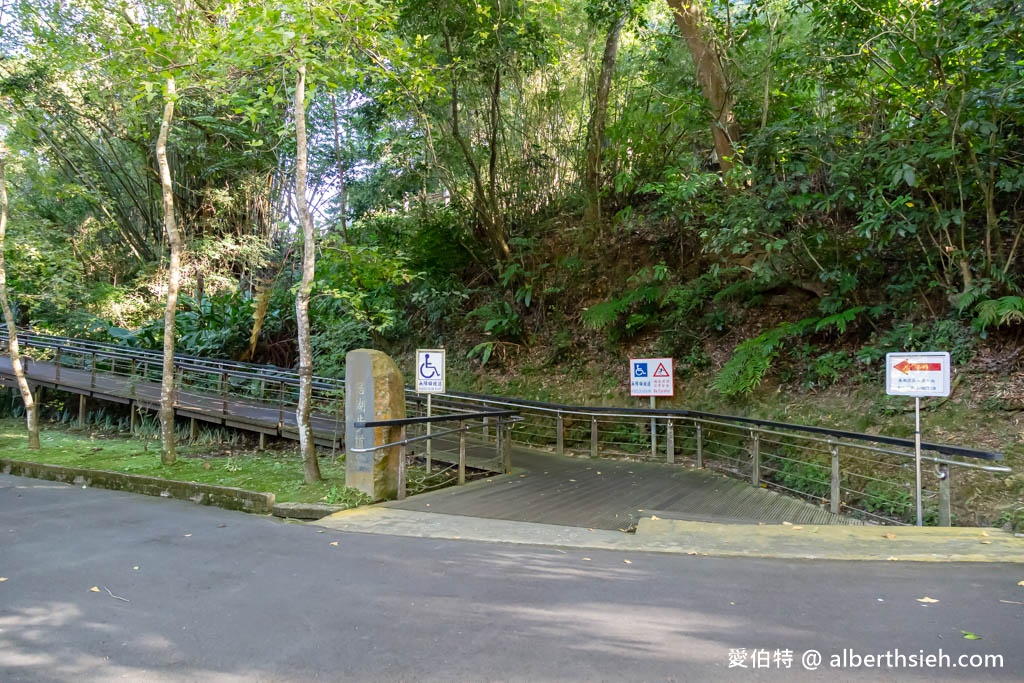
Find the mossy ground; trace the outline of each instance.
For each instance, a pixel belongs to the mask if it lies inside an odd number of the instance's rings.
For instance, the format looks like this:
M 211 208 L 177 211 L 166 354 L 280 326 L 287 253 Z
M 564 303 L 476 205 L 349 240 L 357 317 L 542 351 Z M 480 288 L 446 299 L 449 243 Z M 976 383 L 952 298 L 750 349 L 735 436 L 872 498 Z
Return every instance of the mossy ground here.
M 302 464 L 294 444 L 279 444 L 276 448 L 262 452 L 245 446 L 195 445 L 181 444 L 177 450 L 177 462 L 172 465 L 161 465 L 159 443 L 149 439 L 142 439 L 91 429 L 70 429 L 50 424 L 44 425 L 41 434 L 42 449 L 38 451 L 28 450 L 24 420 L 3 418 L 0 422 L 0 452 L 7 458 L 50 464 L 143 475 L 179 481 L 195 482 L 274 493 L 278 502 L 323 502 L 351 507 L 368 502 L 368 498 L 359 492 L 345 487 L 344 458 L 325 456 L 320 457 L 322 480 L 313 484 L 303 483 Z

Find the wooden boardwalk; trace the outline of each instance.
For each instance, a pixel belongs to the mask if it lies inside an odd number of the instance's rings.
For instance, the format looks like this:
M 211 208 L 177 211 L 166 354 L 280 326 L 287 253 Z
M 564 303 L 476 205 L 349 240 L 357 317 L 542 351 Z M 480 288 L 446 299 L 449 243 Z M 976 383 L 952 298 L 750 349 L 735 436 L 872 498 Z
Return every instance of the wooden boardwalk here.
M 177 416 L 198 419 L 209 423 L 298 440 L 294 407 L 267 403 L 252 399 L 187 390 L 178 392 L 176 411 Z M 160 401 L 160 383 L 100 372 L 93 373 L 31 360 L 26 365 L 26 377 L 32 385 L 41 386 L 126 405 L 135 405 L 150 411 L 158 411 Z M 344 448 L 344 416 L 318 414 L 314 412 L 311 419 L 315 442 L 324 447 Z M 16 386 L 9 356 L 0 356 L 0 384 L 10 387 Z
M 513 474 L 492 476 L 462 487 L 453 487 L 388 503 L 388 507 L 437 513 L 591 528 L 628 530 L 643 516 L 702 521 L 813 524 L 841 524 L 858 523 L 801 500 L 749 485 L 745 482 L 707 471 L 686 469 L 682 466 L 624 460 L 565 457 L 524 448 L 512 447 Z M 219 394 L 188 391 L 179 393 L 177 415 L 217 424 L 297 440 L 294 407 Z M 29 361 L 25 372 L 31 384 L 156 411 L 159 405 L 159 382 L 57 366 L 49 363 Z M 343 449 L 344 420 L 341 415 L 314 414 L 312 422 L 316 441 L 323 446 Z M 500 468 L 492 447 L 477 443 L 470 448 L 470 456 Z M 15 386 L 9 358 L 0 355 L 0 385 Z M 453 444 L 439 440 L 435 461 L 451 457 Z M 422 444 L 413 449 L 421 456 Z
M 383 504 L 387 507 L 433 513 L 592 528 L 629 530 L 640 517 L 656 516 L 660 518 L 731 523 L 858 524 L 856 520 L 836 515 L 808 502 L 765 489 L 755 488 L 743 481 L 705 470 L 686 469 L 678 465 L 620 460 L 565 457 L 514 447 L 512 457 L 514 474 L 493 476 L 462 487 L 452 487 Z

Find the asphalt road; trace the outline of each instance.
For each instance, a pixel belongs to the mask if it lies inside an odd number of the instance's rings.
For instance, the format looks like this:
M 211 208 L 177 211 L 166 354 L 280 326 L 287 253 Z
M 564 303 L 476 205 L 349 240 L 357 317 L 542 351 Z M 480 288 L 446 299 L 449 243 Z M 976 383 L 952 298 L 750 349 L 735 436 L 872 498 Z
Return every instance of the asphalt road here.
M 500 681 L 1016 680 L 1024 678 L 1024 574 L 1024 565 L 831 562 L 735 559 L 546 548 L 343 533 L 172 501 L 0 475 L 0 600 L 0 682 L 35 681 Z M 908 656 L 934 655 L 939 663 L 958 664 L 960 655 L 1001 656 L 1001 668 L 912 668 Z M 856 656 L 892 654 L 892 667 L 851 667 Z M 814 649 L 824 658 L 818 671 L 805 670 L 805 652 Z M 963 631 L 982 637 L 965 641 Z

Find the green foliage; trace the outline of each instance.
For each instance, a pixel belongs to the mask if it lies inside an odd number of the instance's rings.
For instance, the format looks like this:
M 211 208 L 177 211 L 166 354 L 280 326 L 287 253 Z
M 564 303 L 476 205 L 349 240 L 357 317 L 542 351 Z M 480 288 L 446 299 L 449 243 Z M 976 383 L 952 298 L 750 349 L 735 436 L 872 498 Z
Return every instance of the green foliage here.
M 989 327 L 1001 327 L 1024 323 L 1024 296 L 1006 296 L 998 299 L 988 299 L 978 302 L 974 308 L 975 319 L 973 323 L 976 330 L 984 334 Z
M 653 322 L 657 317 L 664 296 L 666 280 L 669 272 L 665 264 L 661 263 L 651 268 L 642 268 L 627 280 L 630 289 L 626 290 L 621 296 L 592 306 L 583 311 L 582 318 L 585 324 L 593 329 L 606 329 L 619 322 L 617 333 L 631 336 Z
M 818 499 L 827 499 L 831 493 L 831 470 L 830 465 L 820 462 L 796 460 L 788 457 L 770 457 L 765 461 L 766 469 L 775 470 L 770 473 L 772 480 L 793 491 Z
M 523 333 L 522 320 L 511 303 L 503 300 L 489 302 L 471 311 L 467 317 L 481 319 L 483 332 L 488 335 L 492 335 L 500 339 L 512 341 L 521 339 Z
M 873 333 L 868 343 L 861 346 L 856 353 L 857 360 L 867 365 L 871 365 L 880 362 L 887 353 L 902 352 L 935 351 L 944 350 L 949 352 L 954 365 L 962 365 L 974 357 L 977 336 L 959 319 L 941 319 L 928 324 L 917 324 L 907 321 L 897 323 L 890 329 Z
M 852 320 L 865 311 L 864 307 L 856 307 L 840 313 L 822 318 L 808 318 L 795 323 L 785 322 L 739 344 L 733 354 L 713 381 L 713 387 L 723 396 L 732 397 L 751 393 L 761 382 L 787 342 L 810 332 L 821 332 L 834 327 L 842 334 Z M 838 359 L 831 358 L 821 364 L 821 368 L 827 375 L 829 365 L 834 365 Z

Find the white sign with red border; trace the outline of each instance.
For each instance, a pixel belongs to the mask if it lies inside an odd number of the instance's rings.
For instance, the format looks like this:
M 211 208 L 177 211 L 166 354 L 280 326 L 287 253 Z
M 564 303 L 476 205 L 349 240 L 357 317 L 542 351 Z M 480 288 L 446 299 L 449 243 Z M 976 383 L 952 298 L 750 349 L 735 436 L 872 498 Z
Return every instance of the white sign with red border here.
M 886 357 L 886 391 L 888 395 L 915 397 L 947 397 L 950 393 L 950 356 L 948 352 L 923 352 L 919 353 L 889 353 Z
M 630 382 L 631 396 L 661 396 L 670 397 L 674 396 L 673 358 L 648 358 L 646 359 L 630 359 Z

